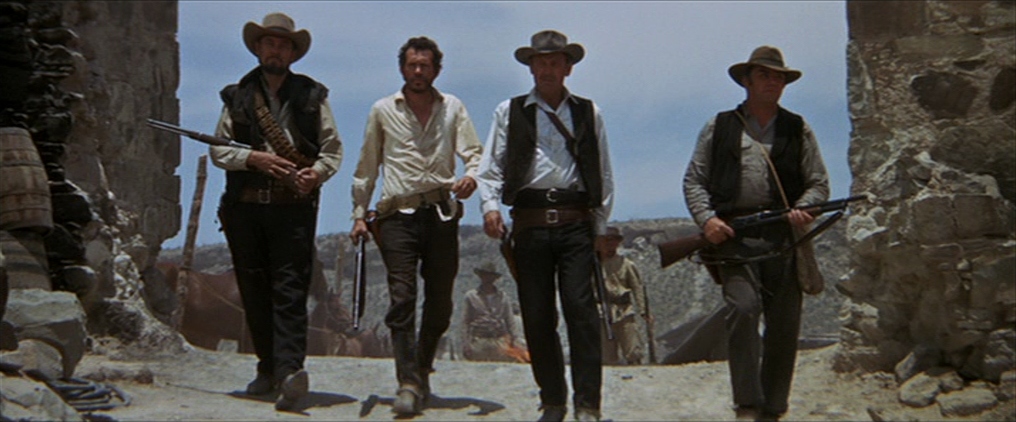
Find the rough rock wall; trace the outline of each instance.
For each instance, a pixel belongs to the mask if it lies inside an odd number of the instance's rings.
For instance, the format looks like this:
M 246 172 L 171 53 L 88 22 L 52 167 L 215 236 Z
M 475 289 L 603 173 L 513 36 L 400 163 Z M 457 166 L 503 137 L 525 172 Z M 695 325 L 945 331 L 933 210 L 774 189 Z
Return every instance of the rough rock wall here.
M 951 366 L 967 378 L 997 381 L 1001 373 L 1014 367 L 1016 308 L 1016 209 L 1016 105 L 1016 3 L 1009 1 L 848 1 L 848 97 L 853 130 L 849 158 L 853 179 L 852 194 L 872 193 L 873 202 L 856 206 L 848 222 L 848 238 L 854 253 L 852 274 L 837 287 L 848 297 L 841 334 L 843 346 L 835 364 L 838 369 L 893 370 L 910 365 L 910 373 L 932 366 Z
M 75 73 L 63 82 L 62 88 L 81 94 L 84 98 L 73 107 L 75 121 L 64 160 L 67 176 L 86 192 L 94 204 L 93 208 L 104 223 L 104 227 L 84 233 L 89 261 L 101 274 L 100 288 L 112 286 L 113 268 L 118 255 L 127 254 L 137 268 L 143 269 L 153 264 L 163 241 L 176 234 L 180 227 L 179 178 L 173 174 L 179 164 L 180 146 L 176 138 L 157 133 L 145 125 L 145 119 L 151 117 L 172 121 L 178 121 L 179 104 L 175 94 L 179 81 L 179 48 L 176 40 L 177 22 L 177 5 L 175 1 L 132 2 L 76 1 L 61 3 L 63 23 L 77 33 L 80 39 L 74 57 Z

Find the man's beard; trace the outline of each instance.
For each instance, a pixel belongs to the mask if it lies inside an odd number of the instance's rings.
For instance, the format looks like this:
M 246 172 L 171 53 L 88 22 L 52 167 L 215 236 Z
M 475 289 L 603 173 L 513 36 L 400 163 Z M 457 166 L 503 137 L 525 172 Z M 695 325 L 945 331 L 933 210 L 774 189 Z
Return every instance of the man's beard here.
M 287 71 L 287 67 L 268 65 L 263 64 L 262 66 L 263 72 L 274 75 L 284 75 Z

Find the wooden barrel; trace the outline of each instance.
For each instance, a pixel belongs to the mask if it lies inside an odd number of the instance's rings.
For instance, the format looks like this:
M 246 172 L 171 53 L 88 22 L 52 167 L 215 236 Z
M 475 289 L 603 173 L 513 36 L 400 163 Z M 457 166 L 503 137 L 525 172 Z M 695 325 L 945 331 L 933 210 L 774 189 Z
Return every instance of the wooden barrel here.
M 49 268 L 42 234 L 29 230 L 21 230 L 16 232 L 0 231 L 0 251 L 3 255 L 9 289 L 21 289 L 36 288 L 44 290 L 53 290 L 49 275 Z
M 27 130 L 15 127 L 2 127 L 0 131 L 0 230 L 31 229 L 45 233 L 53 228 L 52 205 L 48 181 L 42 162 Z

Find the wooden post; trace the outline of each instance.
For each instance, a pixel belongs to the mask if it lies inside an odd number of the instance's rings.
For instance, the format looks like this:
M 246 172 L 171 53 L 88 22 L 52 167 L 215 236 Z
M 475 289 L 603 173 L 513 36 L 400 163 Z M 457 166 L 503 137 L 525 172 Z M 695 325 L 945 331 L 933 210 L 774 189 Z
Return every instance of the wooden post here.
M 173 313 L 171 320 L 173 328 L 179 331 L 183 320 L 188 287 L 187 280 L 192 267 L 200 216 L 207 173 L 207 155 L 201 155 L 198 160 L 197 179 L 187 229 L 184 248 L 182 254 L 182 262 L 179 268 L 176 289 L 178 304 Z

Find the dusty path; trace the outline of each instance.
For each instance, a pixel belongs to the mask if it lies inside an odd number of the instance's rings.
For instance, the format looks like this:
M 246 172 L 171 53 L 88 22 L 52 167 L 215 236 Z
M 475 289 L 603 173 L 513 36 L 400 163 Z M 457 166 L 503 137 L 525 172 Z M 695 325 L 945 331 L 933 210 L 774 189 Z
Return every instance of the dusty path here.
M 211 352 L 198 349 L 174 358 L 144 362 L 111 361 L 103 356 L 88 355 L 77 370 L 78 375 L 103 374 L 132 397 L 132 405 L 96 414 L 115 420 L 285 420 L 314 421 L 392 420 L 391 404 L 394 391 L 394 368 L 390 359 L 310 357 L 306 365 L 311 375 L 311 393 L 300 401 L 295 412 L 276 412 L 270 400 L 245 397 L 240 392 L 253 375 L 255 360 L 251 355 Z M 726 362 L 668 366 L 604 367 L 603 419 L 619 421 L 692 420 L 732 420 Z M 528 365 L 439 361 L 431 382 L 437 398 L 416 420 L 425 421 L 486 420 L 493 421 L 534 420 L 539 416 L 537 391 Z M 834 347 L 801 352 L 793 388 L 791 408 L 785 420 L 871 420 L 868 408 L 878 409 L 891 419 L 941 420 L 935 409 L 908 410 L 904 419 L 896 399 L 895 384 L 886 373 L 862 377 L 835 373 L 828 368 Z

